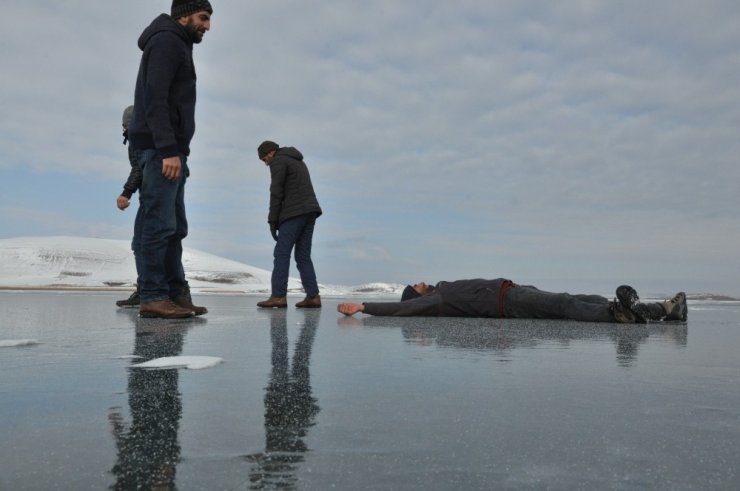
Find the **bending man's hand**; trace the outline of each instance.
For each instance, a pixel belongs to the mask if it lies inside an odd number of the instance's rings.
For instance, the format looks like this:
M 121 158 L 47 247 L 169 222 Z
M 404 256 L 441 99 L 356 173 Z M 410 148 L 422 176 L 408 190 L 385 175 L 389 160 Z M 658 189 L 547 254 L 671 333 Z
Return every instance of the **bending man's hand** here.
M 169 180 L 174 181 L 178 179 L 180 175 L 181 171 L 181 162 L 179 156 L 176 156 L 163 159 L 162 174 Z
M 269 223 L 270 227 L 270 231 L 273 238 L 277 243 L 278 239 L 278 226 L 276 222 L 271 222 Z
M 347 316 L 351 316 L 356 313 L 360 312 L 364 312 L 364 304 L 342 303 L 337 306 L 337 311 Z
M 125 210 L 129 205 L 129 199 L 122 195 L 117 198 L 117 207 L 121 210 Z

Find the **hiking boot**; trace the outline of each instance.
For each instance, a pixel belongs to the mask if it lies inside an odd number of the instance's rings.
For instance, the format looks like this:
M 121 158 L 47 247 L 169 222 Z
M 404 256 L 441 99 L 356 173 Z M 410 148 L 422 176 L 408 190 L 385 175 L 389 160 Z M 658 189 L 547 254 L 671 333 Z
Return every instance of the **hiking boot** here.
M 205 314 L 208 312 L 207 308 L 202 306 L 195 306 L 192 301 L 189 286 L 186 286 L 180 296 L 176 298 L 172 299 L 175 304 L 180 307 L 185 308 L 193 312 L 197 316 Z
M 321 308 L 321 300 L 320 295 L 316 294 L 318 295 L 311 297 L 307 296 L 301 301 L 294 305 L 298 308 Z
M 181 307 L 177 305 L 170 298 L 156 302 L 142 303 L 140 306 L 140 316 L 146 318 L 166 318 L 170 319 L 177 318 L 185 318 L 192 317 L 195 313 L 189 309 Z
M 620 305 L 634 314 L 636 323 L 646 323 L 646 319 L 651 317 L 644 304 L 641 303 L 638 295 L 635 289 L 628 285 L 621 285 L 616 290 L 616 294 Z
M 263 308 L 287 308 L 287 297 L 277 297 L 271 296 L 268 300 L 262 301 L 257 303 L 257 306 Z
M 139 307 L 140 301 L 140 297 L 138 287 L 129 297 L 128 299 L 124 300 L 120 300 L 116 301 L 116 306 L 124 308 L 132 308 Z
M 665 321 L 687 321 L 687 311 L 686 296 L 684 292 L 678 292 L 672 299 L 662 302 L 661 305 L 666 312 Z
M 636 323 L 636 317 L 632 311 L 622 305 L 621 302 L 616 299 L 609 303 L 609 309 L 612 316 L 617 323 L 623 323 L 632 324 Z

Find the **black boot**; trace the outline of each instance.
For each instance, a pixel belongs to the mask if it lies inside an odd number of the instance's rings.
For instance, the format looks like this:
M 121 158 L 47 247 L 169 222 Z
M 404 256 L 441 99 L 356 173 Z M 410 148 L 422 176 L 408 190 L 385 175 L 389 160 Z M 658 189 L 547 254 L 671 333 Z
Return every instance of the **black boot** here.
M 137 284 L 136 290 L 130 295 L 128 299 L 124 300 L 120 300 L 116 301 L 116 306 L 124 308 L 134 308 L 139 307 L 140 303 L 139 289 Z
M 631 286 L 623 285 L 617 288 L 616 293 L 620 304 L 633 312 L 636 318 L 636 322 L 641 323 L 645 323 L 650 320 L 661 320 L 666 314 L 663 306 L 658 303 L 641 303 L 636 291 Z

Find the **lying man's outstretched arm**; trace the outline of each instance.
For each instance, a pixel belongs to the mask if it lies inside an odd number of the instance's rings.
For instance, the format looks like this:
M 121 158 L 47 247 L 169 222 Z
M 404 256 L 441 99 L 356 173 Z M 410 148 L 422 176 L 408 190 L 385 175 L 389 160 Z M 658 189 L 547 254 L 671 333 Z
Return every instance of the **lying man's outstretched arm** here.
M 367 302 L 362 304 L 344 303 L 338 305 L 337 310 L 342 313 L 349 316 L 359 312 L 376 316 L 438 316 L 440 299 L 438 295 L 433 294 L 399 302 Z
M 338 312 L 342 313 L 348 316 L 352 316 L 356 313 L 364 311 L 364 304 L 343 303 L 339 303 L 337 307 Z

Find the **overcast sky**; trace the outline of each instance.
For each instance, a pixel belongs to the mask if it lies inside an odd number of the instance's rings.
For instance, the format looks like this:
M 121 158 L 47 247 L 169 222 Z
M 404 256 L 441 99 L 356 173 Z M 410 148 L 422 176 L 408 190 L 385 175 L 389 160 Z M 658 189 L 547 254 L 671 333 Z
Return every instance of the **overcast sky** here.
M 267 224 L 269 170 L 256 158 L 256 146 L 266 138 L 304 153 L 324 215 L 318 220 L 314 240 L 314 256 L 319 282 L 351 285 L 374 281 L 406 283 L 475 277 L 504 277 L 550 290 L 607 293 L 623 282 L 649 293 L 710 292 L 740 295 L 740 191 L 740 4 L 737 0 L 509 1 L 374 0 L 270 1 L 213 0 L 212 29 L 194 51 L 198 80 L 197 127 L 189 163 L 191 174 L 185 192 L 191 232 L 184 245 L 271 270 L 273 244 Z M 132 102 L 140 54 L 136 39 L 153 18 L 170 8 L 168 0 L 87 1 L 26 0 L 3 5 L 4 34 L 0 40 L 0 237 L 67 235 L 130 239 L 137 201 L 124 213 L 114 207 L 130 168 L 120 134 L 121 111 Z

